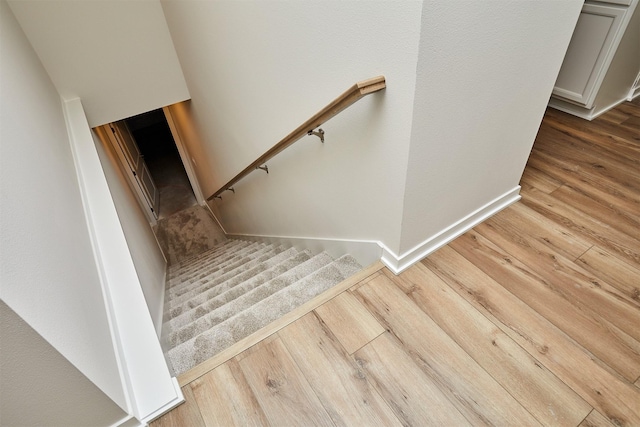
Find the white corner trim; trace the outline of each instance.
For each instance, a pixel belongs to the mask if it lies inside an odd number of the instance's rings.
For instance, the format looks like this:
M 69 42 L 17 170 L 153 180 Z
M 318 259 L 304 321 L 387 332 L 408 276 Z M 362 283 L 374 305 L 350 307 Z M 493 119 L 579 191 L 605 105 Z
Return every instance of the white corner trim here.
M 129 415 L 116 422 L 109 427 L 144 427 L 147 425 L 142 423 L 133 416 Z
M 87 161 L 83 159 L 88 155 L 81 153 L 87 149 L 87 134 L 83 138 L 75 133 L 86 131 L 83 127 L 85 118 L 80 99 L 65 100 L 61 97 L 61 102 L 76 174 L 91 244 L 101 286 L 102 294 L 105 306 L 105 311 L 109 328 L 121 385 L 125 402 L 118 402 L 103 389 L 100 384 L 96 384 L 102 391 L 128 413 L 134 412 L 130 384 L 126 371 L 125 356 L 120 342 L 116 319 L 116 314 L 113 309 L 108 288 L 108 275 L 104 265 L 100 242 L 99 230 L 97 230 L 93 205 L 97 204 L 91 200 L 91 195 L 96 193 L 92 182 L 96 180 L 86 176 L 86 171 L 93 171 L 86 166 Z M 71 111 L 72 107 L 81 112 L 74 114 L 80 117 L 80 126 L 75 124 Z M 80 104 L 79 109 L 76 104 Z M 92 153 L 88 153 L 90 158 Z
M 120 377 L 120 383 L 126 402 L 116 402 L 122 409 L 140 421 L 183 396 L 178 386 L 177 394 L 160 345 L 125 238 L 99 159 L 92 134 L 80 98 L 69 100 L 62 100 L 64 114 L 87 222 L 102 287 L 103 296 Z M 102 389 L 101 384 L 95 384 Z
M 206 203 L 196 174 L 191 163 L 191 156 L 182 139 L 180 132 L 176 126 L 169 105 L 162 108 L 166 120 L 169 127 L 175 144 L 180 156 L 181 160 L 197 201 L 201 204 Z
M 172 376 L 171 380 L 176 393 L 176 398 L 154 412 L 141 421 L 140 421 L 131 415 L 125 417 L 115 423 L 111 427 L 145 427 L 149 425 L 149 423 L 160 417 L 181 404 L 185 402 L 184 396 L 177 380 L 178 379 Z
M 177 378 L 173 377 L 171 379 L 176 395 L 176 397 L 155 411 L 150 414 L 142 420 L 143 425 L 147 425 L 147 424 L 173 409 L 186 401 L 179 384 Z
M 444 230 L 427 239 L 410 250 L 401 255 L 397 255 L 382 243 L 378 242 L 382 249 L 382 255 L 381 260 L 395 275 L 399 274 L 406 269 L 456 238 L 501 210 L 518 201 L 521 197 L 519 193 L 521 187 L 518 185 L 513 189 L 502 195 L 468 215 Z
M 160 307 L 159 312 L 155 315 L 157 316 L 154 320 L 157 322 L 153 322 L 156 324 L 156 332 L 159 340 L 161 338 L 162 332 L 163 320 L 164 310 L 165 296 L 165 292 L 161 292 L 161 300 L 159 306 Z M 167 266 L 165 262 L 165 267 L 163 275 L 163 279 L 162 281 L 163 287 L 167 282 Z

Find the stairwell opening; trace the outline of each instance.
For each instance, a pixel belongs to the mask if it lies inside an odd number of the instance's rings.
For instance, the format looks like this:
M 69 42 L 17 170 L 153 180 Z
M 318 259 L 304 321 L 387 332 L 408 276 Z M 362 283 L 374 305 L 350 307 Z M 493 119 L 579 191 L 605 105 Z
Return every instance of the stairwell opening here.
M 197 204 L 197 200 L 186 172 L 164 113 L 161 108 L 128 118 L 124 120 L 148 167 L 151 176 L 159 193 L 158 220 L 168 217 L 175 213 Z

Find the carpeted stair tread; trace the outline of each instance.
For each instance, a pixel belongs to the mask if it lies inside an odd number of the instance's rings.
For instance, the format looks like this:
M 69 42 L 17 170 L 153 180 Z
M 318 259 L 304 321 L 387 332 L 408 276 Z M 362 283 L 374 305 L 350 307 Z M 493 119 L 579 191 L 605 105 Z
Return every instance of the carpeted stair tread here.
M 189 301 L 189 304 L 194 303 L 199 303 L 189 309 L 184 309 L 184 311 L 164 323 L 163 330 L 169 331 L 176 330 L 192 322 L 227 303 L 237 298 L 306 261 L 312 256 L 306 251 L 296 253 L 292 256 L 273 266 L 265 269 L 263 265 L 256 267 L 260 272 L 245 280 L 240 277 L 235 277 L 223 283 L 221 287 L 217 287 L 211 291 L 211 297 L 205 293 Z
M 228 256 L 236 251 L 255 242 L 253 242 L 229 239 L 222 244 L 215 247 L 208 251 L 191 258 L 189 261 L 184 263 L 171 265 L 170 269 L 175 276 L 176 273 L 181 274 L 203 263 L 211 262 L 222 256 Z
M 250 242 L 246 242 L 234 240 L 228 240 L 223 244 L 192 258 L 187 262 L 175 264 L 169 266 L 170 277 L 174 278 L 179 275 L 183 274 L 190 269 L 194 268 L 203 263 L 214 261 L 217 257 L 227 255 L 234 252 L 238 248 L 248 245 Z
M 192 264 L 197 262 L 202 259 L 210 257 L 217 253 L 222 253 L 229 252 L 233 246 L 249 242 L 244 241 L 231 239 L 228 239 L 223 242 L 217 245 L 210 249 L 199 254 L 193 255 L 191 257 L 183 259 L 182 261 L 174 263 L 169 266 L 169 271 L 172 272 L 185 268 Z
M 165 318 L 167 319 L 166 326 L 173 328 L 184 326 L 183 320 L 174 320 L 179 316 L 183 316 L 192 311 L 198 309 L 202 305 L 241 284 L 250 286 L 259 285 L 309 259 L 310 255 L 308 251 L 300 252 L 293 248 L 290 248 L 259 264 L 241 273 L 234 275 L 226 280 L 220 282 L 207 291 L 199 293 L 192 298 L 179 305 L 170 304 L 170 309 Z M 194 320 L 201 315 L 191 317 Z
M 237 313 L 247 309 L 253 305 L 273 294 L 301 280 L 314 272 L 331 263 L 333 260 L 327 253 L 321 253 L 276 277 L 231 300 L 224 304 L 195 319 L 186 325 L 170 333 L 166 341 L 171 348 L 213 327 L 231 317 Z
M 169 279 L 172 286 L 179 282 L 184 277 L 188 277 L 189 273 L 200 268 L 207 265 L 216 264 L 220 259 L 229 257 L 244 247 L 248 246 L 251 242 L 232 241 L 232 243 L 211 251 L 204 255 L 183 266 L 169 266 Z
M 192 284 L 197 282 L 206 277 L 214 277 L 218 272 L 229 271 L 229 266 L 236 266 L 244 260 L 251 258 L 256 258 L 266 251 L 274 249 L 272 245 L 259 244 L 255 243 L 242 249 L 227 257 L 221 257 L 209 264 L 205 264 L 198 268 L 181 277 L 182 283 L 174 283 L 172 287 L 168 289 L 168 294 L 177 296 L 184 292 L 185 289 L 192 287 Z
M 346 255 L 330 263 L 290 285 L 274 293 L 209 329 L 181 343 L 167 352 L 176 375 L 180 374 L 213 356 L 234 343 L 258 330 L 355 273 L 362 269 L 352 256 Z
M 169 309 L 176 306 L 184 303 L 201 293 L 209 290 L 226 280 L 238 274 L 251 269 L 261 263 L 266 261 L 284 250 L 282 246 L 257 255 L 256 258 L 247 257 L 242 259 L 236 263 L 231 265 L 224 269 L 190 284 L 188 288 L 183 289 L 179 295 L 171 295 L 169 302 Z
M 223 265 L 246 254 L 254 252 L 257 250 L 266 246 L 264 243 L 249 242 L 248 244 L 234 247 L 233 250 L 227 253 L 223 253 L 213 258 L 206 258 L 197 263 L 185 268 L 179 276 L 172 280 L 172 285 L 170 289 L 174 289 L 176 287 L 175 283 L 178 281 L 182 282 L 187 281 L 206 270 L 213 267 L 218 268 Z
M 179 276 L 180 280 L 186 280 L 206 269 L 217 268 L 231 260 L 236 259 L 243 254 L 254 252 L 256 250 L 264 247 L 267 245 L 254 242 L 248 242 L 244 244 L 236 246 L 229 251 L 218 255 L 213 258 L 207 258 L 202 260 L 196 264 L 190 266 L 182 270 Z
M 171 287 L 165 294 L 171 299 L 179 297 L 190 290 L 198 287 L 204 281 L 209 281 L 238 267 L 249 260 L 260 258 L 264 254 L 276 250 L 273 246 L 258 245 L 260 246 L 253 246 L 237 253 L 231 258 L 222 260 L 217 264 L 212 265 L 194 272 L 184 280 L 182 284 Z

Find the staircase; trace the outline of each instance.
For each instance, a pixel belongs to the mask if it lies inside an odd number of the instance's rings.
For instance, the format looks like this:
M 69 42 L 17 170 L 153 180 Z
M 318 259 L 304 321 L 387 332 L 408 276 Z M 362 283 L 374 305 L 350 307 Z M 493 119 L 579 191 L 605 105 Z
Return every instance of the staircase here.
M 165 299 L 165 308 L 162 340 L 175 375 L 181 374 L 270 323 L 357 272 L 362 268 L 352 256 L 346 255 L 335 260 L 325 252 L 314 256 L 309 252 L 270 244 L 229 239 L 204 252 L 172 264 L 169 269 Z

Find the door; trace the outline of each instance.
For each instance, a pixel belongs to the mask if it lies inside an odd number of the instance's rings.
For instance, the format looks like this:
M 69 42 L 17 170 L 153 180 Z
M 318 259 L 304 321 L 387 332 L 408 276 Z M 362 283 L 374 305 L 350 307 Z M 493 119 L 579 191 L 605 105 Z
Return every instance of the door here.
M 118 155 L 129 168 L 138 186 L 142 193 L 144 200 L 156 219 L 158 218 L 159 193 L 146 165 L 137 145 L 124 121 L 109 124 L 118 148 Z

